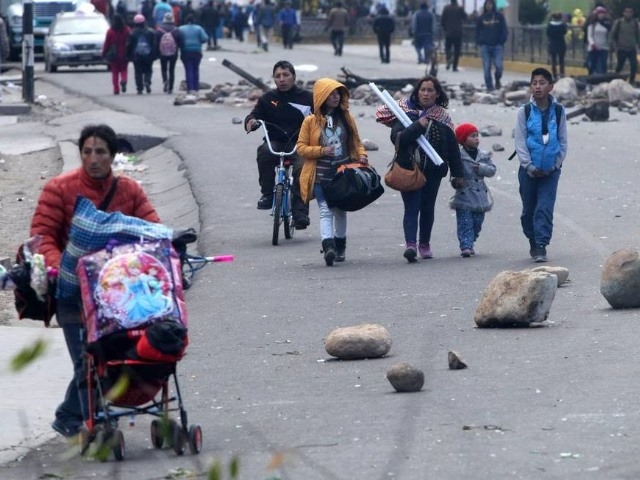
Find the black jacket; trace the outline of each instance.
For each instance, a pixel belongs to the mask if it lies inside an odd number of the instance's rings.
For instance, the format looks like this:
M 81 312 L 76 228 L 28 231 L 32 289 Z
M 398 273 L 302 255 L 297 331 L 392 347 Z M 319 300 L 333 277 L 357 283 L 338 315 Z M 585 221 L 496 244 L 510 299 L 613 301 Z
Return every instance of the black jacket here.
M 281 142 L 285 144 L 295 145 L 297 141 L 299 130 L 305 116 L 300 109 L 292 105 L 294 104 L 309 108 L 309 113 L 313 113 L 313 94 L 309 91 L 296 86 L 290 90 L 283 93 L 275 89 L 268 91 L 262 95 L 249 115 L 245 118 L 244 122 L 245 128 L 247 123 L 251 119 L 259 119 L 279 126 L 267 125 L 268 130 L 271 141 Z
M 378 15 L 374 20 L 373 25 L 373 29 L 376 34 L 380 37 L 387 38 L 391 36 L 395 29 L 395 22 L 393 18 L 388 15 Z

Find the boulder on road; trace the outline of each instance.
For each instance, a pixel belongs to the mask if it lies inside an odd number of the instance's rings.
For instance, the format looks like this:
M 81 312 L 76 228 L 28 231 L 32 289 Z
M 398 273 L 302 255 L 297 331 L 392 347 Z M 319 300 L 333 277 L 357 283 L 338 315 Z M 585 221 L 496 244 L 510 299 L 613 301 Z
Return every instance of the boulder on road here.
M 613 309 L 622 308 L 640 307 L 640 252 L 629 249 L 624 249 L 612 253 L 606 260 L 601 273 L 600 291 Z
M 424 384 L 424 373 L 420 370 L 405 362 L 401 362 L 392 366 L 386 374 L 387 378 L 393 387 L 399 392 L 416 392 L 421 390 Z
M 544 266 L 540 266 L 530 269 L 535 272 L 537 271 L 546 272 L 556 275 L 558 282 L 558 286 L 560 286 L 566 282 L 567 282 L 569 274 L 569 270 L 564 267 L 550 266 L 546 265 Z
M 392 343 L 391 335 L 385 327 L 377 324 L 363 324 L 361 325 L 339 328 L 332 331 L 325 340 L 325 349 L 328 354 L 343 360 L 351 360 L 382 357 L 390 351 Z

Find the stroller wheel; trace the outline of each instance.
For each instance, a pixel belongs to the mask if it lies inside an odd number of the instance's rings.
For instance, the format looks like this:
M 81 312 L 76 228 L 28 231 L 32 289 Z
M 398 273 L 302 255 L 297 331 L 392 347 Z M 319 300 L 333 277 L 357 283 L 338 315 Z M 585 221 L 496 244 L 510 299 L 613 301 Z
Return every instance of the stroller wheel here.
M 111 442 L 112 450 L 117 461 L 121 461 L 124 460 L 125 454 L 125 443 L 123 433 L 119 430 L 115 430 L 112 437 Z
M 161 420 L 155 419 L 151 422 L 151 440 L 154 447 L 158 449 L 162 448 L 164 442 L 163 425 Z
M 191 454 L 197 454 L 201 452 L 202 446 L 202 428 L 198 425 L 190 425 L 188 433 L 188 443 Z
M 186 446 L 186 435 L 184 429 L 174 423 L 174 428 L 172 428 L 172 439 L 173 449 L 176 454 L 180 456 L 184 454 Z

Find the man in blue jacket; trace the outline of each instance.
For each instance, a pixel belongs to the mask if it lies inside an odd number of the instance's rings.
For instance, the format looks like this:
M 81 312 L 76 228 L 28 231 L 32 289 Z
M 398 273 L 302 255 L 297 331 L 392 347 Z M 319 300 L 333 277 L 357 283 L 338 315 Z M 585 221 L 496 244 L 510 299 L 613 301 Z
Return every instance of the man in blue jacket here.
M 480 50 L 483 66 L 486 90 L 490 91 L 494 90 L 494 84 L 492 76 L 492 64 L 495 68 L 495 88 L 500 89 L 501 85 L 500 81 L 503 73 L 503 51 L 508 35 L 508 29 L 504 15 L 496 10 L 495 0 L 486 0 L 484 4 L 482 14 L 478 17 L 476 25 L 476 42 Z
M 530 256 L 537 262 L 547 262 L 546 247 L 551 239 L 553 227 L 553 213 L 562 165 L 567 152 L 567 124 L 565 110 L 550 93 L 553 88 L 553 76 L 546 68 L 535 68 L 531 75 L 531 88 L 532 94 L 530 103 L 520 108 L 518 112 L 515 133 L 515 144 L 520 163 L 518 174 L 519 190 L 522 202 L 521 224 L 524 233 L 530 244 Z

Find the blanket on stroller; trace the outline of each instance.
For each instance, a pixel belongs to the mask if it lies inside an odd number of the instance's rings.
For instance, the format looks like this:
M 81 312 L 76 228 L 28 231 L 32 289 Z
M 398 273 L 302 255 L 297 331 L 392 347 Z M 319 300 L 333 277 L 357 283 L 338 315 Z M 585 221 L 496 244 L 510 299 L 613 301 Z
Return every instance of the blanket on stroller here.
M 147 242 L 110 245 L 106 248 L 82 257 L 78 260 L 77 273 L 79 280 L 88 342 L 91 343 L 106 335 L 119 331 L 145 327 L 158 322 L 174 322 L 183 327 L 187 327 L 187 316 L 181 279 L 181 268 L 179 258 L 168 239 Z

